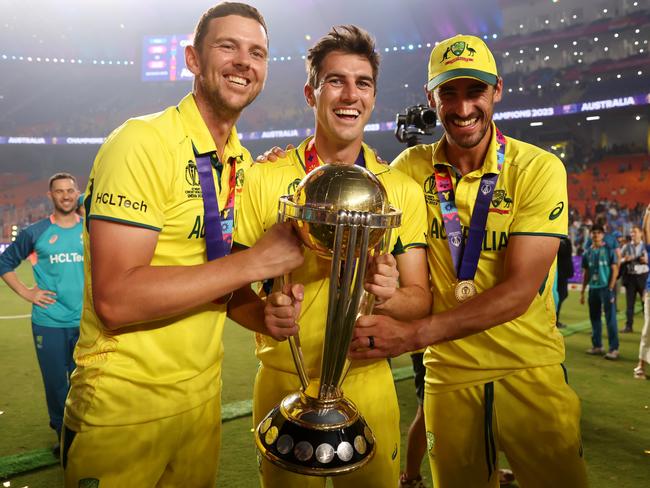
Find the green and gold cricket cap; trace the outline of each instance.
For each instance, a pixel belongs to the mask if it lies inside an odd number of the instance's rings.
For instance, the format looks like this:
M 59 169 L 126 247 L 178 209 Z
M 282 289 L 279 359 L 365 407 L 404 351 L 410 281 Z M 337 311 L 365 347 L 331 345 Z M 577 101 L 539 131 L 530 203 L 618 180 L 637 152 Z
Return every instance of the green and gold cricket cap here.
M 431 52 L 428 68 L 428 76 L 427 91 L 433 90 L 441 84 L 457 78 L 472 78 L 494 86 L 497 82 L 498 76 L 495 59 L 488 47 L 480 38 L 468 35 L 456 35 L 437 44 Z

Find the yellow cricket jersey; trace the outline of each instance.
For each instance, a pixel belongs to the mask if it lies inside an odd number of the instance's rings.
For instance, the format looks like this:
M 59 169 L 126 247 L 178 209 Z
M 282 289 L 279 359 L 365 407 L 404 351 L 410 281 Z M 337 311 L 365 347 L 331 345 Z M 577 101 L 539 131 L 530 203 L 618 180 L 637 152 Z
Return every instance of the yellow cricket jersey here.
M 234 239 L 236 243 L 248 247 L 252 246 L 277 220 L 279 196 L 291 194 L 305 175 L 304 155 L 309 139 L 275 163 L 256 164 L 247 172 L 241 207 L 243 218 L 239 220 Z M 305 284 L 305 289 L 300 318 L 300 339 L 308 374 L 312 378 L 319 377 L 327 312 L 328 290 L 331 261 L 319 257 L 306 248 L 304 265 L 292 273 L 292 282 Z M 391 205 L 403 211 L 401 227 L 392 231 L 390 249 L 399 253 L 411 247 L 425 247 L 424 236 L 426 228 L 426 213 L 422 192 L 414 182 L 401 172 L 377 162 L 374 152 L 364 144 L 363 149 L 367 169 L 376 175 L 385 187 Z M 278 342 L 267 336 L 257 335 L 257 355 L 265 366 L 295 374 L 295 368 L 287 341 Z M 353 369 L 376 361 L 355 362 Z M 279 280 L 274 281 L 274 290 L 279 288 Z
M 535 146 L 507 137 L 505 159 L 491 202 L 475 281 L 478 293 L 493 287 L 503 280 L 505 255 L 510 235 L 565 236 L 568 228 L 567 183 L 565 168 L 559 159 Z M 475 335 L 429 347 L 423 359 L 427 368 L 426 387 L 429 392 L 448 391 L 493 380 L 519 369 L 561 363 L 564 359 L 564 342 L 555 325 L 555 306 L 552 295 L 555 262 L 528 310 L 518 318 Z M 457 280 L 451 257 L 435 184 L 434 165 L 451 165 L 447 164 L 443 141 L 431 145 L 420 145 L 407 149 L 396 158 L 392 165 L 411 176 L 424 191 L 427 205 L 428 223 L 427 237 L 429 269 L 432 283 L 434 313 L 450 310 L 458 305 L 454 295 L 454 286 Z M 455 199 L 464 233 L 467 233 L 481 179 L 485 172 L 498 173 L 496 153 L 497 143 L 493 124 L 492 137 L 484 165 L 479 169 L 461 177 L 452 170 Z
M 178 316 L 149 322 L 114 331 L 105 328 L 95 313 L 92 298 L 91 266 L 92 260 L 87 232 L 84 228 L 85 290 L 79 340 L 74 355 L 77 367 L 71 378 L 71 388 L 66 402 L 65 423 L 71 430 L 80 431 L 86 426 L 109 426 L 139 423 L 176 414 L 200 405 L 221 392 L 222 333 L 227 306 L 210 303 Z M 110 135 L 96 157 L 85 194 L 88 218 L 111 221 L 156 230 L 159 234 L 151 266 L 190 266 L 206 263 L 204 211 L 193 146 L 199 154 L 216 152 L 214 141 L 198 110 L 193 96 L 189 94 L 177 105 L 158 113 L 129 120 Z M 243 171 L 253 163 L 250 154 L 241 146 L 234 127 L 224 152 L 224 161 L 236 157 L 236 211 L 243 184 Z M 220 209 L 224 208 L 229 191 L 230 168 L 226 163 L 217 187 Z

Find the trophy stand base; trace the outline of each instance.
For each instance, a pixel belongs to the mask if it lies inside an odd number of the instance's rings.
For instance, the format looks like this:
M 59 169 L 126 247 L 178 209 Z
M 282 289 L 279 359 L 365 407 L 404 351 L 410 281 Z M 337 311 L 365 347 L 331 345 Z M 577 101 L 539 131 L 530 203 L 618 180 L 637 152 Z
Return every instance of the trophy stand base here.
M 255 433 L 257 447 L 264 457 L 274 464 L 284 469 L 301 474 L 320 476 L 332 476 L 351 472 L 364 466 L 374 455 L 375 447 L 375 439 L 369 427 L 352 402 L 342 397 L 325 401 L 310 397 L 301 392 L 288 395 L 259 424 Z

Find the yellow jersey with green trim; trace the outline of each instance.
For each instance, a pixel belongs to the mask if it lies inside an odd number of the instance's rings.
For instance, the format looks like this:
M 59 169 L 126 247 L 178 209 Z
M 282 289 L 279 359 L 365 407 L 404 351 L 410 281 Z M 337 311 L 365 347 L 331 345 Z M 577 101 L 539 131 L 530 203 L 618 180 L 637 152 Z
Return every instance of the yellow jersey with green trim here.
M 283 195 L 292 194 L 306 174 L 304 159 L 305 149 L 310 139 L 306 139 L 299 147 L 288 152 L 286 156 L 273 163 L 256 164 L 247 172 L 242 201 L 241 211 L 243 216 L 235 229 L 234 243 L 248 247 L 254 245 L 277 220 L 279 198 Z M 303 265 L 292 273 L 292 282 L 304 284 L 305 288 L 299 321 L 300 327 L 300 340 L 308 375 L 312 378 L 319 378 L 327 310 L 329 280 L 331 261 L 318 256 L 309 249 L 305 249 L 305 260 Z M 363 149 L 367 169 L 376 175 L 386 189 L 390 205 L 402 211 L 401 226 L 391 233 L 390 249 L 395 253 L 405 252 L 410 247 L 425 247 L 426 213 L 422 192 L 412 180 L 402 173 L 378 162 L 373 151 L 364 144 Z M 256 337 L 257 355 L 265 366 L 290 373 L 297 373 L 287 341 L 279 342 L 258 333 Z M 354 362 L 351 371 L 372 364 L 377 361 Z M 279 290 L 279 280 L 274 280 L 273 290 Z
M 490 203 L 479 263 L 474 280 L 478 293 L 492 288 L 503 280 L 506 251 L 510 237 L 517 235 L 564 236 L 568 231 L 567 180 L 565 167 L 557 157 L 535 146 L 507 137 L 504 164 L 499 173 L 497 162 L 497 142 L 493 123 L 491 140 L 483 167 L 461 177 L 446 160 L 444 139 L 431 145 L 419 145 L 403 151 L 391 165 L 415 179 L 425 195 L 428 218 L 427 242 L 428 246 L 428 263 L 432 285 L 434 314 L 445 311 L 458 306 L 454 291 L 457 278 L 452 262 L 435 182 L 434 165 L 449 166 L 454 193 L 463 232 L 466 237 L 482 176 L 487 172 L 500 174 Z M 518 318 L 471 336 L 428 347 L 423 361 L 427 367 L 426 384 L 427 392 L 444 392 L 490 381 L 524 368 L 557 364 L 564 360 L 564 342 L 555 325 L 556 315 L 552 291 L 555 261 L 528 310 Z
M 219 394 L 221 390 L 222 333 L 227 306 L 210 303 L 173 317 L 142 323 L 112 331 L 104 327 L 93 307 L 91 273 L 92 258 L 87 232 L 84 228 L 85 276 L 84 300 L 79 339 L 74 354 L 77 367 L 73 374 L 65 411 L 65 424 L 74 431 L 83 431 L 85 426 L 105 426 L 134 424 L 171 416 L 198 406 Z M 197 108 L 193 95 L 189 94 L 177 105 L 158 113 L 128 120 L 111 134 L 99 151 L 93 165 L 85 195 L 88 220 L 105 220 L 158 231 L 158 238 L 151 266 L 190 266 L 206 263 L 205 227 L 202 194 L 197 173 L 195 151 L 199 154 L 216 152 L 215 143 Z M 230 171 L 236 170 L 235 220 L 238 212 L 245 170 L 252 164 L 251 155 L 241 144 L 233 127 L 224 152 L 224 161 L 234 158 L 235 166 L 226 163 L 219 179 L 217 171 L 213 168 L 220 209 L 224 208 L 228 196 Z

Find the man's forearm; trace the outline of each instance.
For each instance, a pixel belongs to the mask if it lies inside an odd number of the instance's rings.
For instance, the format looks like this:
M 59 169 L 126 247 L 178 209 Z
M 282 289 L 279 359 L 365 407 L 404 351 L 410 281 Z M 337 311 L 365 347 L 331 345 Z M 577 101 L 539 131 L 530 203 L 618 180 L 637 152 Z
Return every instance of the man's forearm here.
M 421 318 L 427 316 L 431 310 L 431 295 L 429 290 L 424 289 L 418 285 L 410 285 L 412 286 L 401 287 L 396 290 L 395 295 L 385 302 L 374 306 L 373 313 L 387 315 L 398 320 L 412 320 Z
M 522 315 L 528 308 L 532 302 L 535 294 L 512 285 L 513 283 L 504 282 L 478 295 L 469 301 L 461 304 L 455 308 L 429 317 L 425 319 L 414 321 L 419 330 L 417 349 L 430 345 L 453 340 L 476 334 L 514 319 Z M 485 312 L 489 309 L 489 314 Z
M 17 273 L 14 271 L 10 271 L 0 276 L 14 292 L 26 301 L 31 302 L 29 295 L 30 290 L 18 277 Z
M 264 312 L 265 302 L 252 290 L 250 285 L 247 285 L 235 291 L 231 299 L 228 304 L 228 317 L 247 329 L 257 333 L 268 334 L 267 330 L 265 326 L 265 319 Z
M 94 306 L 104 325 L 112 330 L 135 324 L 178 315 L 210 302 L 260 278 L 246 252 L 240 252 L 204 264 L 193 266 L 140 266 L 129 270 L 122 276 L 115 276 L 110 280 L 106 280 L 100 288 L 93 286 Z

